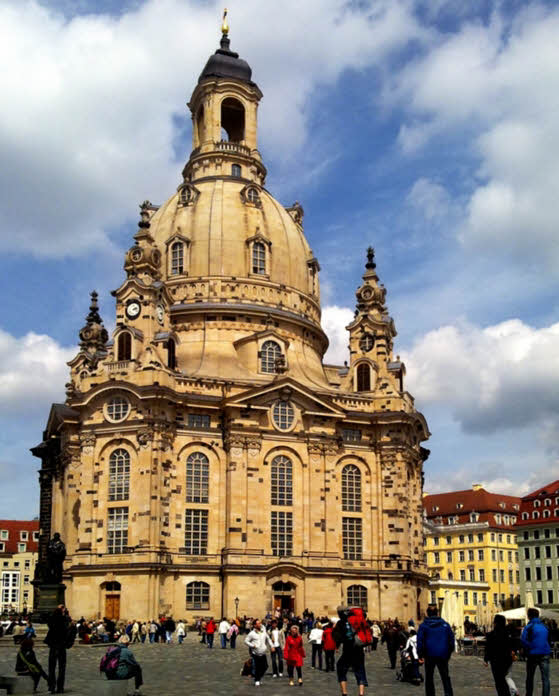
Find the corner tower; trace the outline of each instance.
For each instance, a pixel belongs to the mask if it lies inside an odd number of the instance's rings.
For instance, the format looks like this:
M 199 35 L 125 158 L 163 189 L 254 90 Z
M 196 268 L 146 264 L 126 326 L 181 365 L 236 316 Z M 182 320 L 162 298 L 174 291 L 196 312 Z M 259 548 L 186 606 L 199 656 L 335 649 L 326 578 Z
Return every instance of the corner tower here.
M 66 403 L 53 405 L 42 443 L 32 451 L 41 459 L 41 540 L 58 530 L 67 545 L 66 602 L 74 615 L 124 617 L 233 615 L 237 607 L 240 614 L 259 616 L 276 609 L 331 615 L 340 603 L 360 604 L 376 617 L 418 614 L 427 580 L 421 538 L 423 441 L 430 437 L 426 423 L 403 386 L 403 366 L 392 358 L 395 329 L 385 307 L 385 289 L 379 284 L 372 249 L 369 253 L 355 317 L 349 328 L 350 362 L 348 368 L 323 364 L 328 341 L 321 326 L 319 265 L 304 234 L 302 205 L 282 205 L 265 187 L 266 171 L 257 146 L 257 109 L 262 95 L 247 63 L 231 50 L 226 26 L 218 50 L 208 59 L 190 100 L 193 122 L 193 148 L 176 190 L 161 205 L 143 202 L 134 243 L 125 255 L 123 283 L 113 291 L 116 306 L 112 336 L 103 328 L 94 296 L 77 357 L 71 361 Z

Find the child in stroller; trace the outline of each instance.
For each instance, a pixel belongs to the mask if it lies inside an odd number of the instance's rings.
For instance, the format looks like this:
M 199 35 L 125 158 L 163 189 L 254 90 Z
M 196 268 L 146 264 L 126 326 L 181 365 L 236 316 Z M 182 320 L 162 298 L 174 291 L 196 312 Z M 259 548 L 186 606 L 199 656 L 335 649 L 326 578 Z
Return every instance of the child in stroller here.
M 397 680 L 411 683 L 415 685 L 419 685 L 423 682 L 423 678 L 420 673 L 419 668 L 420 663 L 417 652 L 417 637 L 415 629 L 411 629 L 410 634 L 405 646 L 400 650 L 400 669 L 396 674 Z

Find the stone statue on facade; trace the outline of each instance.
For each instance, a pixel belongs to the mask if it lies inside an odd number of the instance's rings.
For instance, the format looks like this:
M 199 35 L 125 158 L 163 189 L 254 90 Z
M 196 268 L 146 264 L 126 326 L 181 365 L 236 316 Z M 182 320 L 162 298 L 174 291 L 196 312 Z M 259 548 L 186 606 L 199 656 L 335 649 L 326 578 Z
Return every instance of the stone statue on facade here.
M 49 578 L 50 582 L 57 583 L 61 583 L 62 581 L 63 563 L 66 556 L 66 549 L 65 545 L 61 539 L 60 535 L 57 531 L 53 536 L 48 543 L 47 550 L 47 565 Z

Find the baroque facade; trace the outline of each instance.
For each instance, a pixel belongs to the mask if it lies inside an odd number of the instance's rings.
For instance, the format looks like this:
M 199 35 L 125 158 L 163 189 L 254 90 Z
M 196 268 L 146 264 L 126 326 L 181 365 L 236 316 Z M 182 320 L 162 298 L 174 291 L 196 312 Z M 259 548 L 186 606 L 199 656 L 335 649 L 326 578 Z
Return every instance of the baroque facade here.
M 72 614 L 151 618 L 162 613 L 186 616 L 247 614 L 257 616 L 276 606 L 331 614 L 341 602 L 365 605 L 372 616 L 416 616 L 426 596 L 427 573 L 423 560 L 422 511 L 422 466 L 429 452 L 420 446 L 429 436 L 427 425 L 404 386 L 405 366 L 392 352 L 396 330 L 385 303 L 386 291 L 378 278 L 373 249 L 369 249 L 353 322 L 348 326 L 349 362 L 342 367 L 322 363 L 329 342 L 320 325 L 319 265 L 303 233 L 303 210 L 299 202 L 284 208 L 265 188 L 266 170 L 257 147 L 257 108 L 262 95 L 246 62 L 233 52 L 225 29 L 217 52 L 209 58 L 189 101 L 193 124 L 193 148 L 177 191 L 161 207 L 144 202 L 134 246 L 125 254 L 125 280 L 116 291 L 116 328 L 110 341 L 100 317 L 95 293 L 80 338 L 80 350 L 72 362 L 66 402 L 52 406 L 43 442 L 32 450 L 41 460 L 41 558 L 50 533 L 60 531 L 69 551 L 65 565 L 66 600 Z

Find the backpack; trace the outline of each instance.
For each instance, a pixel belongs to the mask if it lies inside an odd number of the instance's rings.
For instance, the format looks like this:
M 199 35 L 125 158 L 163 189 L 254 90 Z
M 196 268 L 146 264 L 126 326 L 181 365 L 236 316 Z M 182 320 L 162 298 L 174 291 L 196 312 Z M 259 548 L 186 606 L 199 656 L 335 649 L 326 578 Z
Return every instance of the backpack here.
M 354 645 L 357 647 L 363 647 L 372 643 L 372 635 L 371 630 L 366 620 L 365 613 L 361 607 L 351 608 L 348 615 L 348 623 L 353 631 L 354 637 Z
M 122 649 L 118 646 L 109 648 L 105 654 L 101 659 L 99 669 L 106 674 L 107 678 L 111 678 L 115 676 L 119 665 L 120 653 Z

